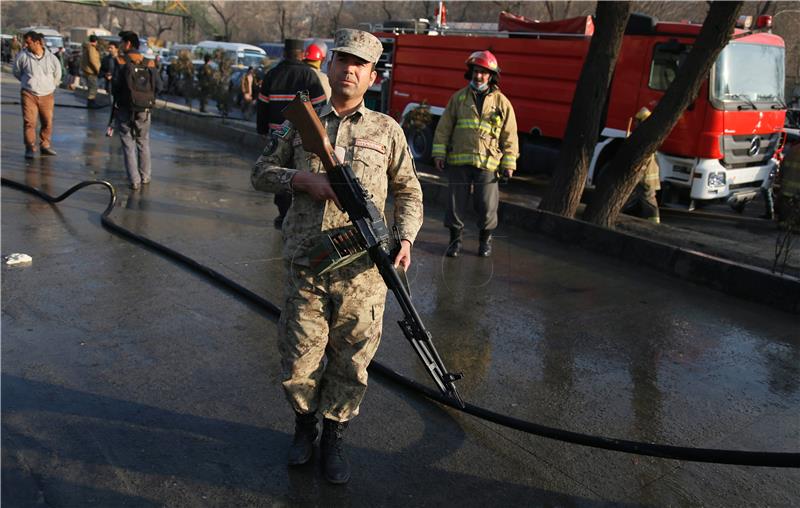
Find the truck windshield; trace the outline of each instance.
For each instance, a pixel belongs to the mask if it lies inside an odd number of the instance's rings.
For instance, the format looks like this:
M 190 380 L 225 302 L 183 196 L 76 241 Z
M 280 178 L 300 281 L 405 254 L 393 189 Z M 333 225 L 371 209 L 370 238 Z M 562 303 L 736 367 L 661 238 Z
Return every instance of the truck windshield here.
M 784 100 L 784 88 L 785 72 L 784 65 L 785 51 L 783 47 L 740 43 L 730 43 L 720 54 L 715 64 L 713 73 L 714 77 L 712 89 L 713 98 L 724 103 L 744 104 L 755 109 L 758 103 L 782 104 Z

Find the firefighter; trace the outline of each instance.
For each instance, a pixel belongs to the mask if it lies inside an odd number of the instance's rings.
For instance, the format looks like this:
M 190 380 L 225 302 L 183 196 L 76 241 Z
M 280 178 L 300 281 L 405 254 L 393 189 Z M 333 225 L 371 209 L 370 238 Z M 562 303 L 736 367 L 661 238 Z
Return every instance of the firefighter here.
M 469 82 L 468 86 L 456 92 L 450 99 L 436 129 L 433 142 L 432 153 L 436 168 L 441 172 L 446 166 L 449 182 L 449 202 L 444 224 L 450 231 L 450 242 L 446 255 L 450 257 L 458 257 L 462 243 L 462 231 L 471 185 L 474 189 L 475 208 L 478 214 L 478 226 L 480 233 L 479 256 L 486 257 L 491 255 L 492 231 L 498 226 L 497 210 L 499 202 L 498 173 L 506 178 L 511 177 L 516 168 L 518 149 L 517 125 L 514 110 L 508 98 L 500 92 L 498 84 L 500 69 L 496 58 L 490 51 L 476 51 L 467 58 L 465 77 Z
M 660 176 L 659 169 L 654 152 L 644 163 L 644 168 L 641 172 L 641 177 L 634 190 L 630 198 L 624 208 L 624 212 L 634 214 L 656 224 L 660 224 L 660 219 L 659 210 L 656 193 L 660 188 Z M 651 116 L 651 112 L 647 107 L 642 107 L 634 117 L 634 128 L 638 127 L 644 121 Z
M 312 43 L 305 50 L 303 60 L 317 75 L 326 97 L 326 98 L 330 98 L 331 94 L 331 90 L 328 77 L 325 73 L 321 71 L 321 65 L 326 56 L 326 52 L 318 44 Z

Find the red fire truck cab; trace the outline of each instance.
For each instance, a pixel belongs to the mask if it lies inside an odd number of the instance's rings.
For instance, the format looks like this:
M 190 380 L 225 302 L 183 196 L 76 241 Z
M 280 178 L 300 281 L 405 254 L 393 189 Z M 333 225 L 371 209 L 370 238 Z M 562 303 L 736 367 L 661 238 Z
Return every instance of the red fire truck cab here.
M 409 113 L 422 105 L 429 105 L 434 121 L 424 129 L 406 125 L 409 144 L 416 159 L 429 159 L 433 130 L 452 93 L 467 85 L 464 75 L 466 57 L 473 51 L 488 49 L 497 56 L 501 69 L 500 86 L 515 108 L 520 137 L 519 171 L 550 173 L 564 135 L 577 83 L 593 32 L 591 16 L 549 23 L 536 23 L 533 32 L 498 31 L 490 34 L 454 35 L 444 29 L 429 35 L 375 32 L 393 47 L 388 113 L 402 123 Z M 723 49 L 696 98 L 657 152 L 663 188 L 686 192 L 693 201 L 725 199 L 733 205 L 751 200 L 776 166 L 772 157 L 778 145 L 786 111 L 784 100 L 784 41 L 772 33 L 747 33 L 739 29 L 731 42 Z M 630 120 L 643 105 L 653 110 L 670 85 L 701 29 L 699 24 L 657 22 L 649 16 L 634 15 L 628 24 L 605 106 L 601 133 L 590 168 L 588 184 L 592 183 L 626 136 Z

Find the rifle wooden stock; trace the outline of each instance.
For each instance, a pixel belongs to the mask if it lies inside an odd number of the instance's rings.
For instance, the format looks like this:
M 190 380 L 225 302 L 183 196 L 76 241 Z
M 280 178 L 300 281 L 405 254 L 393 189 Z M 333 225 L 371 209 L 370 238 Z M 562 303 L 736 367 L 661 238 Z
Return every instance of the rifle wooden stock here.
M 336 158 L 326 132 L 310 102 L 302 97 L 302 92 L 298 92 L 296 96 L 282 112 L 285 118 L 291 122 L 301 135 L 303 148 L 307 151 L 316 154 L 320 159 L 327 172 L 331 172 L 338 162 Z

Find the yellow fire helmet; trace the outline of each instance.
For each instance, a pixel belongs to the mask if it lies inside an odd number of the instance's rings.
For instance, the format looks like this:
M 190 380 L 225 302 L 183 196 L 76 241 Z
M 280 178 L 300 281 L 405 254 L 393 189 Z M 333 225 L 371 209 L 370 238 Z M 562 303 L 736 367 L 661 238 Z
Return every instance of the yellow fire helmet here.
M 638 121 L 642 122 L 651 116 L 651 111 L 646 107 L 642 107 L 636 114 L 634 118 Z

